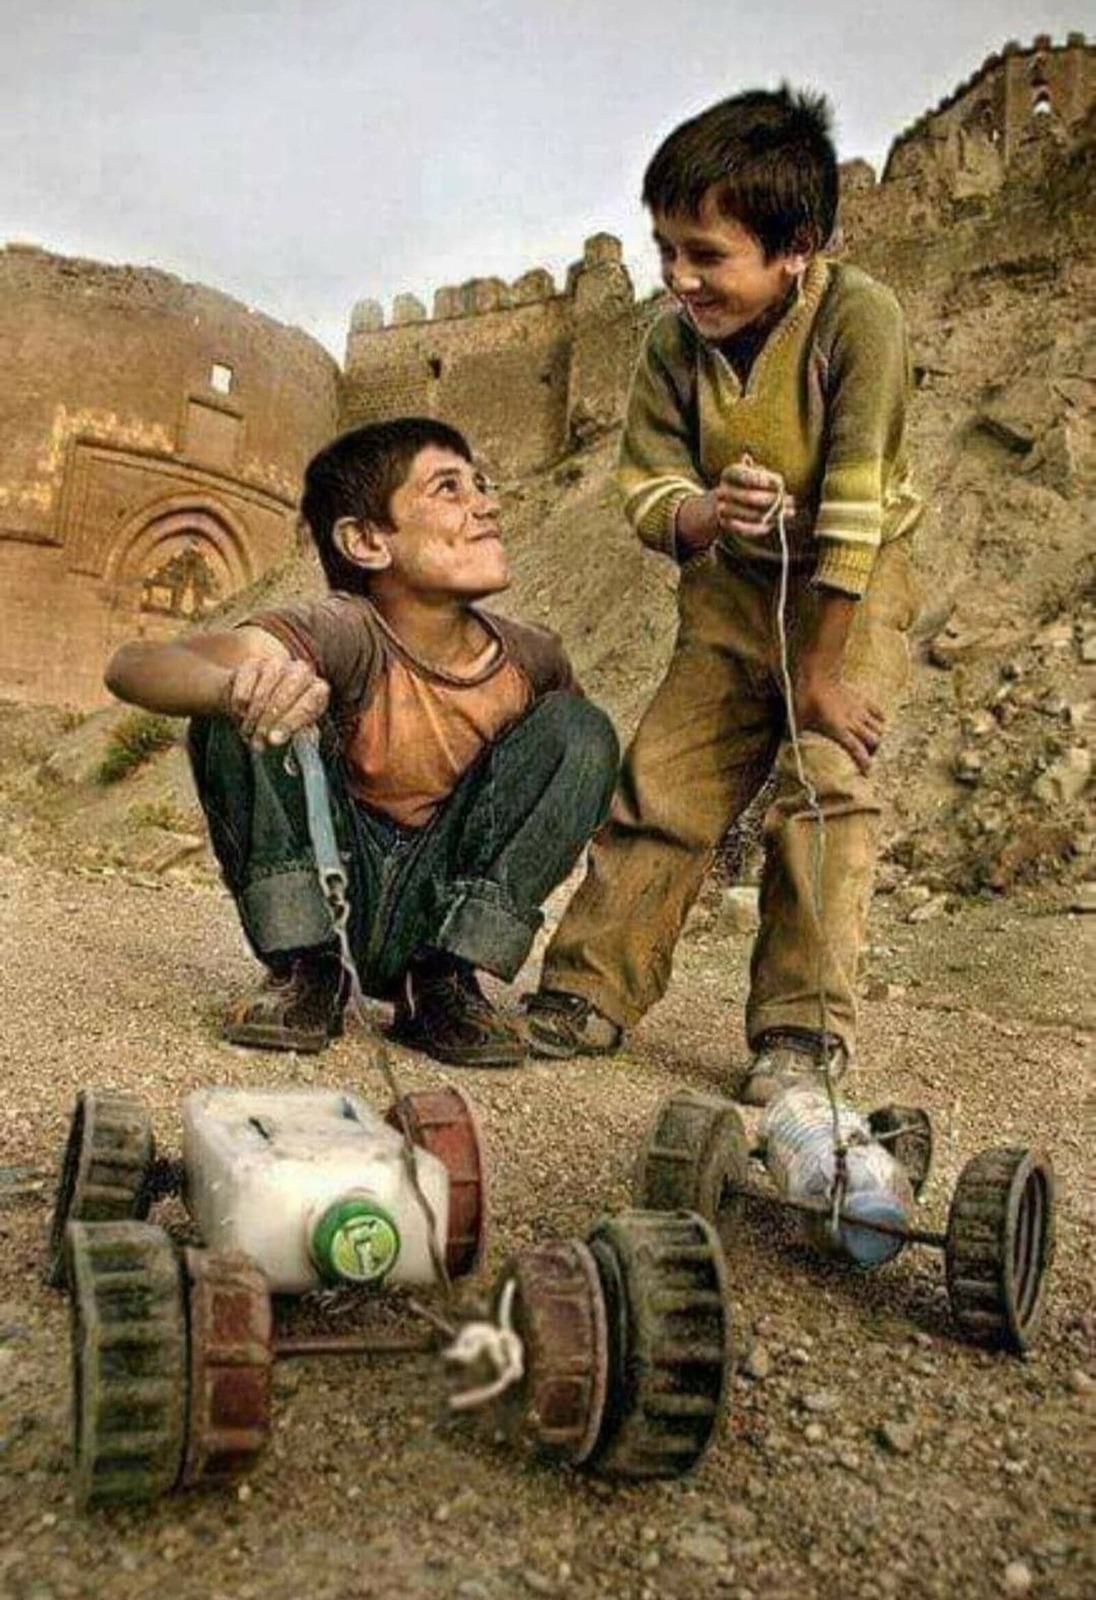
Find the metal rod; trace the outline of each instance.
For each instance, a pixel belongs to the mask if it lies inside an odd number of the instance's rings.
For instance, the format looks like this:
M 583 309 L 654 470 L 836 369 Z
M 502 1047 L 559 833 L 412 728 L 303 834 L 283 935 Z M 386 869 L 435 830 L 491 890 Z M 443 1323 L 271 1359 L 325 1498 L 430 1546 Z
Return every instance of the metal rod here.
M 724 1187 L 725 1194 L 745 1197 L 771 1205 L 829 1219 L 832 1210 L 828 1202 L 795 1199 L 750 1185 L 727 1182 Z M 842 1210 L 839 1214 L 839 1220 L 851 1226 L 902 1239 L 907 1242 L 924 1244 L 941 1249 L 946 1248 L 947 1233 L 912 1228 L 898 1224 L 862 1219 Z
M 432 1334 L 411 1335 L 356 1334 L 303 1336 L 276 1339 L 272 1347 L 276 1358 L 287 1359 L 316 1355 L 367 1354 L 383 1355 L 433 1352 L 437 1347 L 437 1337 Z

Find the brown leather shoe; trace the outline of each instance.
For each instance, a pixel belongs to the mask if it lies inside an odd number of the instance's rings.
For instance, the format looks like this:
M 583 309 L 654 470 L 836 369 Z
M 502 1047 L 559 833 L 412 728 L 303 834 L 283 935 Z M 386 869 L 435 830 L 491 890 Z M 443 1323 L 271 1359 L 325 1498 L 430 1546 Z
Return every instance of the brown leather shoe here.
M 343 1013 L 347 997 L 346 979 L 337 955 L 326 951 L 294 956 L 285 965 L 271 970 L 257 989 L 228 1006 L 221 1034 L 228 1042 L 249 1047 L 316 1053 L 343 1032 Z
M 473 967 L 461 959 L 439 952 L 412 965 L 405 977 L 404 986 L 397 1000 L 390 1038 L 448 1064 L 471 1066 L 515 1066 L 524 1060 L 527 1045 L 518 1030 L 497 1012 L 480 988 Z

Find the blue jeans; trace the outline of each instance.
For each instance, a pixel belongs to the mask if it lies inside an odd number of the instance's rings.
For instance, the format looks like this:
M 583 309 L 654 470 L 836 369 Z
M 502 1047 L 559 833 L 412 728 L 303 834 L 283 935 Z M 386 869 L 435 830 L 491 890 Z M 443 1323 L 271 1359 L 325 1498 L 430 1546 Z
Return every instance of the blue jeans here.
M 542 922 L 541 902 L 573 867 L 586 841 L 606 817 L 620 753 L 612 726 L 604 712 L 575 694 L 556 692 L 546 695 L 482 752 L 429 823 L 420 829 L 407 829 L 352 798 L 331 726 L 321 731 L 321 753 L 328 779 L 335 829 L 349 882 L 351 945 L 364 991 L 381 998 L 394 992 L 412 959 L 427 950 L 444 950 L 508 981 L 516 975 Z M 331 917 L 317 882 L 300 776 L 287 748 L 252 751 L 227 718 L 193 720 L 188 736 L 192 769 L 216 854 L 252 948 L 264 962 L 332 945 Z

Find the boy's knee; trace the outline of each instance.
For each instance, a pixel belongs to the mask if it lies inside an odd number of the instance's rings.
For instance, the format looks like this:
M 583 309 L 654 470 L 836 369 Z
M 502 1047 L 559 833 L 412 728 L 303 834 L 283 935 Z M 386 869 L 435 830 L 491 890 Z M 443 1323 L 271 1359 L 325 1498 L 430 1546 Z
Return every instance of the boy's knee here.
M 213 775 L 237 771 L 245 764 L 250 765 L 250 751 L 234 723 L 225 716 L 192 717 L 187 727 L 186 745 L 192 769 L 201 793 L 204 781 Z
M 822 734 L 810 732 L 800 735 L 799 752 L 804 776 L 822 808 L 837 814 L 859 811 L 879 811 L 872 773 L 862 773 L 849 753 L 834 740 Z M 808 800 L 799 771 L 794 748 L 789 741 L 782 746 L 774 768 L 775 790 L 773 809 L 779 814 L 797 813 L 808 808 Z
M 539 701 L 530 716 L 536 718 L 538 738 L 550 742 L 561 762 L 582 766 L 595 773 L 609 773 L 614 779 L 619 761 L 619 742 L 613 725 L 606 713 L 588 699 L 566 691 L 554 691 Z
M 198 750 L 223 752 L 236 756 L 256 753 L 240 731 L 237 725 L 230 717 L 218 714 L 191 718 L 187 726 L 187 745 L 193 751 Z
M 575 696 L 567 696 L 573 703 L 573 741 L 590 766 L 608 773 L 614 781 L 620 761 L 619 740 L 611 720 L 603 710 L 589 701 Z

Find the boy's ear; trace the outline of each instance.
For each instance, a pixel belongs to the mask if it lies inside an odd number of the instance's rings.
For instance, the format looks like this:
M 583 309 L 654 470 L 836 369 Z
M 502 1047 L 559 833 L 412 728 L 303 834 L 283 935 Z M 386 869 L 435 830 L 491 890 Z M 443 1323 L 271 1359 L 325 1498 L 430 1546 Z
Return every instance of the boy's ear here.
M 333 540 L 343 556 L 353 563 L 370 571 L 380 571 L 390 567 L 392 559 L 385 531 L 372 522 L 348 517 L 337 519 L 332 530 Z
M 819 246 L 815 231 L 807 226 L 797 229 L 784 259 L 789 277 L 799 278 L 806 270 L 813 256 L 817 253 Z

